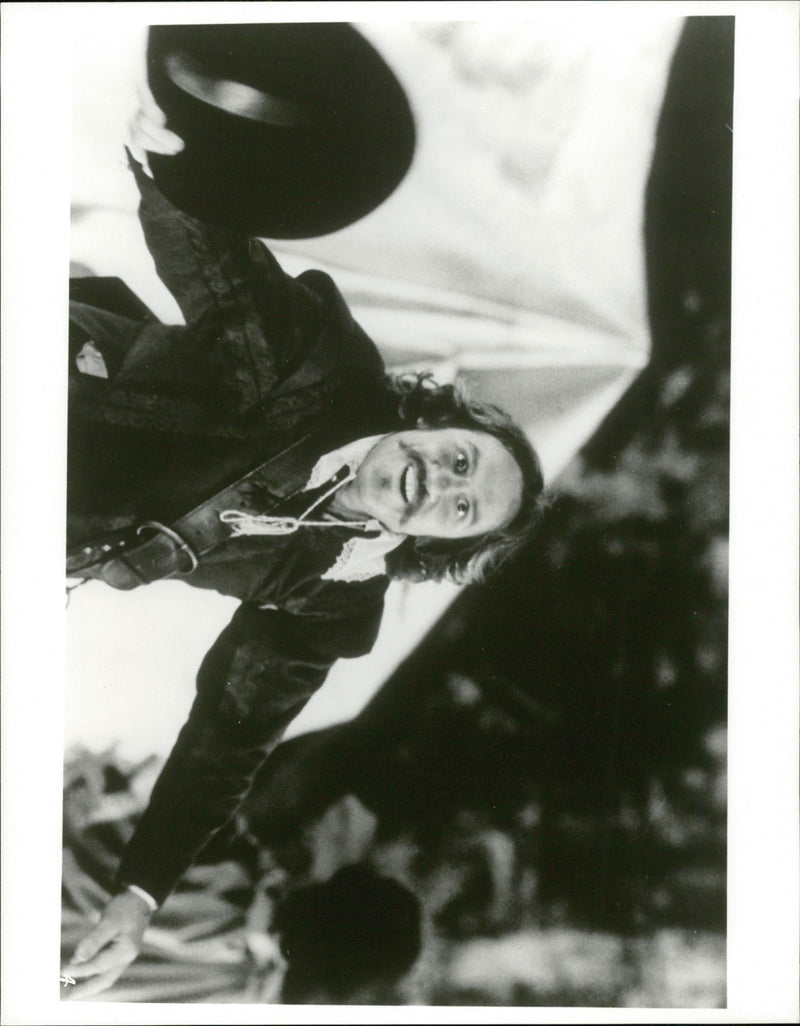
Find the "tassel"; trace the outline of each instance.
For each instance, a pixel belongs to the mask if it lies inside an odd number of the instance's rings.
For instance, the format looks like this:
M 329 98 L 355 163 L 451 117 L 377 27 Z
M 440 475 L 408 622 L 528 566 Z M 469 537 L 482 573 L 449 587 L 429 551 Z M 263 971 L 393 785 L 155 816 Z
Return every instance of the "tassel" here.
M 294 517 L 274 517 L 266 515 L 253 515 L 235 510 L 227 510 L 220 513 L 220 521 L 232 525 L 232 536 L 257 535 L 284 536 L 296 532 L 300 526 L 301 521 Z
M 341 523 L 326 521 L 312 521 L 306 518 L 327 499 L 355 477 L 355 471 L 350 467 L 348 474 L 339 481 L 334 481 L 325 493 L 317 498 L 309 508 L 300 518 L 290 517 L 277 517 L 268 515 L 250 514 L 236 510 L 225 510 L 218 515 L 221 521 L 232 525 L 232 536 L 253 535 L 285 536 L 296 532 L 301 526 L 312 527 L 326 527 L 335 526 L 342 527 Z M 365 531 L 370 528 L 367 523 L 348 525 Z

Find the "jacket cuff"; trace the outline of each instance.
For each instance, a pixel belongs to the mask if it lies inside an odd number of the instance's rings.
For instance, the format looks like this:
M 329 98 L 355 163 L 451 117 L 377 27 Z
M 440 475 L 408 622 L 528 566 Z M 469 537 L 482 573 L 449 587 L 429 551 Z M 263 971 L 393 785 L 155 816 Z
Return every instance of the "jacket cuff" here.
M 158 910 L 159 906 L 158 902 L 145 890 L 133 884 L 128 884 L 125 889 L 135 894 L 145 902 L 153 913 Z

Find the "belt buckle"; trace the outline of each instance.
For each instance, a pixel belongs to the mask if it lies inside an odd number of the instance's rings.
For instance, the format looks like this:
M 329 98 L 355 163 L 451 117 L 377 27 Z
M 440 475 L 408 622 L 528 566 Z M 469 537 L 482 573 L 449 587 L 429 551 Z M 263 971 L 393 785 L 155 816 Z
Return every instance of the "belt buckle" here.
M 181 575 L 190 575 L 199 565 L 199 559 L 189 544 L 175 531 L 160 522 L 153 520 L 147 520 L 138 526 L 136 530 L 137 535 L 141 534 L 144 530 L 150 529 L 155 531 L 164 535 L 175 544 L 178 550 L 183 554 L 188 557 L 191 565 L 188 570 L 180 571 L 175 571 Z

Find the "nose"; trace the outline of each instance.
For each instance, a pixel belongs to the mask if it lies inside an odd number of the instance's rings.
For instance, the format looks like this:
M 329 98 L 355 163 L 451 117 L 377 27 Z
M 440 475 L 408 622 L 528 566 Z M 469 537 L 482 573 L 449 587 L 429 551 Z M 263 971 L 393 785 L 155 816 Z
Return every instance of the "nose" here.
M 432 499 L 445 495 L 455 488 L 458 483 L 458 478 L 451 472 L 435 463 L 429 472 L 428 476 L 427 489 Z

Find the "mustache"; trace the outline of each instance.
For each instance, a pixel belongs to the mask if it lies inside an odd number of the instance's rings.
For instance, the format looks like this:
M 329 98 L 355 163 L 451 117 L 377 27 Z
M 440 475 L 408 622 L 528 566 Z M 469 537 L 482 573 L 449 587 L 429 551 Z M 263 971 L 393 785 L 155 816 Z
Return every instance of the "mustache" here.
M 427 495 L 426 480 L 426 468 L 424 462 L 418 453 L 404 442 L 400 441 L 399 446 L 404 455 L 409 461 L 413 463 L 417 471 L 419 483 L 418 493 L 413 503 L 408 506 L 401 517 L 401 523 L 404 523 L 415 515 L 421 508 Z

